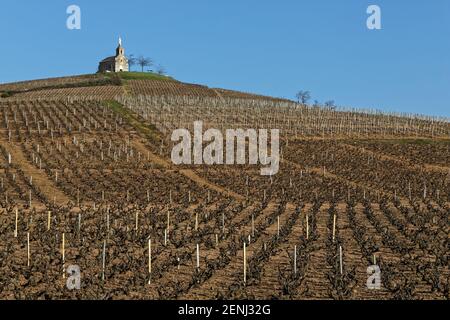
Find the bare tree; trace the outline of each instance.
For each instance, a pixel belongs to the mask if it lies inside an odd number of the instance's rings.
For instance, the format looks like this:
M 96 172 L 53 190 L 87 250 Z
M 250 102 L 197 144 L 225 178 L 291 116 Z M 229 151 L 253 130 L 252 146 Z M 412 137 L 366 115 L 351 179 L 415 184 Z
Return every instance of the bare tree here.
M 326 108 L 332 110 L 336 109 L 335 102 L 334 100 L 328 100 L 330 101 L 326 101 L 324 105 L 325 105 Z
M 162 75 L 166 75 L 167 72 L 166 71 L 165 67 L 161 65 L 158 65 L 156 70 L 157 74 Z
M 130 56 L 128 56 L 129 71 L 131 71 L 131 67 L 136 65 L 137 63 L 137 57 L 136 59 L 132 53 Z
M 152 59 L 141 56 L 137 58 L 137 64 L 141 67 L 141 71 L 144 72 L 144 68 L 147 67 L 154 65 Z
M 301 90 L 296 95 L 296 99 L 297 97 L 298 102 L 304 105 L 308 103 L 308 102 L 311 98 L 311 95 L 309 91 L 305 91 Z

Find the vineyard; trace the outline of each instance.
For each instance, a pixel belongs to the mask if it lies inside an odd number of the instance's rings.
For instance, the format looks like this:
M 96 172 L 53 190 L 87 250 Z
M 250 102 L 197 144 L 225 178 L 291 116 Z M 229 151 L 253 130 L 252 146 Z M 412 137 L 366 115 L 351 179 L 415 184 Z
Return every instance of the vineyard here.
M 332 110 L 303 106 L 290 101 L 171 81 L 127 80 L 121 85 L 71 86 L 78 81 L 85 83 L 90 76 L 0 86 L 0 91 L 42 88 L 0 99 L 0 299 L 402 299 L 450 299 L 449 245 L 450 235 L 450 123 L 448 119 L 400 114 L 385 114 L 374 111 Z M 281 160 L 279 173 L 274 176 L 260 176 L 258 166 L 174 166 L 169 158 L 172 149 L 171 132 L 179 128 L 191 129 L 196 120 L 202 120 L 207 128 L 281 129 Z M 66 286 L 71 266 L 78 266 L 81 272 L 81 289 L 69 290 Z M 379 268 L 381 287 L 368 288 L 369 267 Z M 51 88 L 56 80 L 59 88 Z

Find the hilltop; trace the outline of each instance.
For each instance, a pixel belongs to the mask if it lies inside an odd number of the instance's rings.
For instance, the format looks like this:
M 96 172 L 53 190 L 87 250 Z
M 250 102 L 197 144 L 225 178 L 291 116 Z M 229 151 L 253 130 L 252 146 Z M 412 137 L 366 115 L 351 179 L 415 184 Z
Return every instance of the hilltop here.
M 175 96 L 193 96 L 223 98 L 232 98 L 255 99 L 283 101 L 282 99 L 231 90 L 216 88 L 209 88 L 208 86 L 181 82 L 171 77 L 150 73 L 126 72 L 122 73 L 106 73 L 90 74 L 25 81 L 12 83 L 0 84 L 0 96 L 2 99 L 9 98 L 44 98 L 87 97 L 95 97 L 105 99 L 115 99 L 116 97 L 129 94 L 137 96 L 141 95 L 164 96 L 168 95 Z

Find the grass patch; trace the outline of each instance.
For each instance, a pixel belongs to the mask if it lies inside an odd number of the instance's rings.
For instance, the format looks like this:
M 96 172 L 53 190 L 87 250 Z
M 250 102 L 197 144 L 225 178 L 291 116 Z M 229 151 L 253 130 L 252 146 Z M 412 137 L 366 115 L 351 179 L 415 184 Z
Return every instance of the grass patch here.
M 6 92 L 1 92 L 0 95 L 1 98 L 5 98 L 12 97 L 13 95 L 13 93 L 9 91 L 4 91 Z
M 160 134 L 158 130 L 155 126 L 151 124 L 147 124 L 140 120 L 138 116 L 118 102 L 113 100 L 109 100 L 104 102 L 106 106 L 110 107 L 114 112 L 118 114 L 124 118 L 127 122 L 131 126 L 142 135 L 149 140 L 156 143 L 160 142 L 161 138 Z
M 171 81 L 176 81 L 175 79 L 171 77 L 149 72 L 120 72 L 118 73 L 105 73 L 104 75 L 110 78 L 117 76 L 121 79 L 124 80 L 150 80 Z

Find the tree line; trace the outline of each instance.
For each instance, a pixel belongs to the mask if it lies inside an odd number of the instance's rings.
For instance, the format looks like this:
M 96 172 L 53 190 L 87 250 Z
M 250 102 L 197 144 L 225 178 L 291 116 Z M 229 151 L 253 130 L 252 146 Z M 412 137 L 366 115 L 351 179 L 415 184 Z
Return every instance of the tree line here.
M 132 66 L 138 66 L 141 68 L 141 72 L 144 72 L 145 67 L 151 67 L 155 66 L 156 68 L 155 72 L 160 75 L 166 75 L 167 73 L 166 68 L 163 66 L 159 64 L 155 64 L 155 62 L 151 58 L 141 55 L 137 57 L 136 57 L 132 54 L 127 57 L 130 70 L 131 71 Z M 152 72 L 154 71 L 152 70 L 148 70 Z
M 297 102 L 303 105 L 308 105 L 312 97 L 310 91 L 305 90 L 301 90 L 297 92 L 296 96 Z M 330 100 L 326 101 L 323 105 L 317 100 L 314 100 L 313 106 L 316 107 L 324 107 L 328 109 L 334 110 L 336 109 L 336 105 L 334 100 Z

